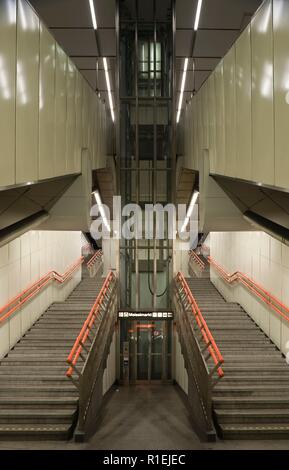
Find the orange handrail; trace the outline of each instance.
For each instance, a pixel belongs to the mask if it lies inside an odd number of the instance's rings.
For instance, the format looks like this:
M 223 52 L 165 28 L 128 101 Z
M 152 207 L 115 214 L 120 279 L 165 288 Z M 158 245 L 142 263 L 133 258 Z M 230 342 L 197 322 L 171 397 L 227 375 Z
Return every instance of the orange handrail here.
M 205 264 L 197 254 L 192 250 L 190 250 L 189 253 L 190 257 L 192 257 L 196 263 L 197 263 L 202 271 L 205 269 Z
M 102 250 L 97 250 L 95 254 L 91 257 L 87 263 L 87 267 L 89 268 L 97 261 L 101 258 L 102 254 Z
M 90 311 L 72 348 L 67 359 L 67 363 L 70 365 L 65 375 L 70 378 L 72 375 L 80 355 L 83 349 L 85 343 L 89 335 L 89 333 L 95 321 L 100 310 L 101 305 L 104 298 L 110 286 L 111 282 L 115 277 L 114 272 L 110 271 L 106 278 L 100 291 L 93 306 Z
M 224 377 L 224 372 L 221 366 L 224 362 L 224 360 L 214 339 L 201 312 L 201 311 L 191 291 L 182 273 L 179 271 L 176 277 L 178 281 L 182 287 L 186 295 L 187 299 L 191 306 L 192 312 L 195 318 L 197 324 L 201 332 L 203 339 L 212 358 L 217 370 L 219 377 Z
M 55 271 L 51 271 L 46 274 L 37 281 L 30 285 L 6 304 L 0 308 L 0 324 L 6 320 L 17 310 L 21 307 L 28 301 L 34 297 L 52 280 L 62 284 L 82 265 L 85 258 L 81 257 L 71 264 L 63 275 Z
M 257 283 L 252 279 L 250 277 L 239 271 L 237 271 L 232 274 L 227 273 L 212 257 L 208 257 L 209 262 L 219 273 L 224 280 L 229 284 L 231 284 L 236 281 L 240 282 L 242 284 L 256 296 L 265 303 L 277 313 L 284 319 L 289 323 L 289 308 L 273 295 L 269 292 L 262 286 Z

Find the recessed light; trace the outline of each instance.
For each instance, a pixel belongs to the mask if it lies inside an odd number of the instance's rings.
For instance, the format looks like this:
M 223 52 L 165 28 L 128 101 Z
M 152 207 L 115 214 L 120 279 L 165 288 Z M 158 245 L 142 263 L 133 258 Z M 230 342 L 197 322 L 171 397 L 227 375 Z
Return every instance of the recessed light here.
M 95 9 L 94 4 L 94 0 L 89 0 L 91 14 L 93 26 L 95 31 L 96 29 L 97 31 L 97 23 Z

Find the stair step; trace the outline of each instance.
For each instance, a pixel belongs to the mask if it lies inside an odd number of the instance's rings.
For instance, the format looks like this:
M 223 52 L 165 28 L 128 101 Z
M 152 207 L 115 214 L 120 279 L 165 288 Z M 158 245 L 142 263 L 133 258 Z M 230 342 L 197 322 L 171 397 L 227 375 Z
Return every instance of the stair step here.
M 66 387 L 64 383 L 62 386 L 56 386 L 34 385 L 30 386 L 22 384 L 13 384 L 15 383 L 9 385 L 5 384 L 1 384 L 0 391 L 0 397 L 49 397 L 69 397 L 74 396 L 78 397 L 78 392 L 76 387 Z
M 71 432 L 71 424 L 47 424 L 42 422 L 34 424 L 31 423 L 27 424 L 0 424 L 0 438 L 3 442 L 3 440 L 26 440 L 24 441 L 33 440 L 58 440 L 56 441 L 69 439 Z
M 273 409 L 261 408 L 252 410 L 251 409 L 231 410 L 230 409 L 222 410 L 220 409 L 214 410 L 215 415 L 220 423 L 253 423 L 257 421 L 259 423 L 287 423 L 289 426 L 289 410 L 283 409 Z
M 242 424 L 238 423 L 234 424 L 223 424 L 223 422 L 220 426 L 220 432 L 222 437 L 227 440 L 230 439 L 244 440 L 261 439 L 263 440 L 268 439 L 289 439 L 289 424 L 283 423 L 280 424 L 276 423 L 258 423 Z
M 249 355 L 241 355 L 238 353 L 234 354 L 230 353 L 226 354 L 225 358 L 226 360 L 226 364 L 230 364 L 231 366 L 231 362 L 242 362 L 246 363 L 250 366 L 254 363 L 256 364 L 261 362 L 267 364 L 276 363 L 280 364 L 283 360 L 281 353 L 279 354 L 276 352 L 269 354 L 262 353 L 262 354 L 255 352 L 255 356 Z M 288 370 L 289 372 L 289 367 Z
M 261 397 L 220 397 L 214 398 L 214 409 L 217 410 L 221 409 L 223 410 L 232 409 L 237 412 L 241 409 L 243 410 L 252 409 L 256 410 L 262 408 L 270 407 L 270 409 L 280 408 L 284 409 L 288 409 L 289 405 L 289 398 L 276 396 L 272 397 Z
M 213 398 L 227 397 L 226 396 L 232 397 L 236 396 L 240 397 L 255 396 L 272 396 L 273 393 L 276 396 L 277 393 L 286 398 L 289 397 L 289 390 L 288 385 L 276 384 L 260 384 L 253 384 L 241 385 L 239 384 L 237 385 L 233 383 L 230 385 L 224 385 L 222 380 L 220 387 L 219 384 L 213 389 Z
M 0 424 L 16 424 L 23 423 L 27 424 L 32 423 L 36 424 L 39 419 L 42 423 L 57 424 L 68 423 L 72 423 L 76 412 L 75 407 L 71 410 L 40 410 L 18 409 L 11 408 L 9 409 L 0 409 Z
M 222 437 L 226 439 L 248 439 L 289 438 L 289 369 L 284 357 L 278 349 L 248 314 L 243 309 L 239 304 L 226 301 L 208 279 L 188 279 L 189 286 L 198 304 L 220 350 L 224 358 L 224 368 L 225 376 L 218 383 L 213 390 L 213 406 L 218 428 Z
M 6 374 L 8 375 L 2 374 L 0 376 L 0 387 L 2 383 L 8 384 L 9 383 L 18 384 L 23 383 L 21 384 L 26 384 L 32 382 L 35 384 L 42 384 L 53 383 L 54 385 L 59 384 L 65 383 L 65 384 L 69 383 L 67 378 L 65 374 L 53 375 L 38 375 L 34 374 L 25 375 L 21 375 L 13 373 Z
M 46 410 L 50 410 L 53 406 L 53 411 L 58 409 L 63 410 L 75 410 L 77 406 L 78 401 L 78 397 L 38 397 L 0 397 L 0 411 L 3 410 L 12 409 L 12 415 L 14 414 L 14 410 L 35 410 L 39 411 Z

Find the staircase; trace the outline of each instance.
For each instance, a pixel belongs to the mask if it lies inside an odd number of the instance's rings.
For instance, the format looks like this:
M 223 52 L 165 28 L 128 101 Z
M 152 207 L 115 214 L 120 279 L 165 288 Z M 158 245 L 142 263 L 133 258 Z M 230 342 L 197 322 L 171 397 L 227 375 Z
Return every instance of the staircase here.
M 226 302 L 213 285 L 209 279 L 189 278 L 187 282 L 198 304 L 220 350 L 224 358 L 224 371 L 225 375 L 215 386 L 213 390 L 213 411 L 217 429 L 223 439 L 276 439 L 289 438 L 289 367 L 286 363 L 285 359 L 278 349 L 238 304 Z
M 67 367 L 66 359 L 75 340 L 101 288 L 103 281 L 102 277 L 89 278 L 85 273 L 82 281 L 65 301 L 52 304 L 47 310 L 0 363 L 0 440 L 30 440 L 64 440 L 70 438 L 77 416 L 78 398 L 77 389 L 65 375 Z

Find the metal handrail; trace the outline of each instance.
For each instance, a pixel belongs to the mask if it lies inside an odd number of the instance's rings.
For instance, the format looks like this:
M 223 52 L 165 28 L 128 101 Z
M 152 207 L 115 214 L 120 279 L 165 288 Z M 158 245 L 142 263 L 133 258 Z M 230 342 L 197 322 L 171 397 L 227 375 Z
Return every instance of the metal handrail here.
M 70 265 L 63 275 L 55 271 L 51 271 L 32 284 L 26 288 L 2 307 L 0 309 L 0 324 L 6 320 L 16 311 L 20 308 L 27 302 L 40 293 L 51 281 L 55 281 L 61 284 L 65 283 L 72 275 L 84 262 L 84 258 L 80 257 L 71 265 Z
M 97 250 L 95 254 L 88 260 L 87 265 L 88 269 L 92 267 L 99 259 L 101 259 L 103 252 L 102 254 L 102 250 Z
M 269 292 L 263 287 L 257 283 L 252 279 L 243 273 L 239 271 L 237 271 L 232 274 L 226 272 L 212 257 L 208 257 L 208 261 L 227 283 L 231 285 L 235 282 L 239 282 L 247 288 L 251 292 L 288 322 L 289 322 L 289 308 L 273 295 Z
M 196 264 L 198 264 L 199 268 L 203 271 L 205 268 L 205 264 L 197 254 L 192 250 L 190 250 L 189 253 L 190 258 L 194 258 L 193 259 Z
M 180 285 L 179 292 L 183 291 L 186 297 L 186 299 L 190 307 L 205 344 L 205 349 L 207 349 L 215 365 L 218 375 L 220 378 L 224 376 L 224 372 L 221 366 L 224 362 L 223 357 L 214 339 L 212 334 L 209 329 L 206 322 L 196 301 L 182 273 L 179 271 L 176 277 L 176 282 Z
M 66 362 L 70 365 L 65 373 L 68 378 L 72 378 L 74 370 L 78 375 L 81 375 L 77 368 L 77 364 L 79 357 L 81 357 L 83 349 L 87 350 L 85 344 L 89 337 L 89 335 L 102 308 L 104 308 L 104 304 L 105 300 L 109 301 L 109 296 L 111 289 L 112 285 L 116 279 L 114 274 L 111 270 L 106 278 L 93 306 L 90 311 L 70 352 Z

